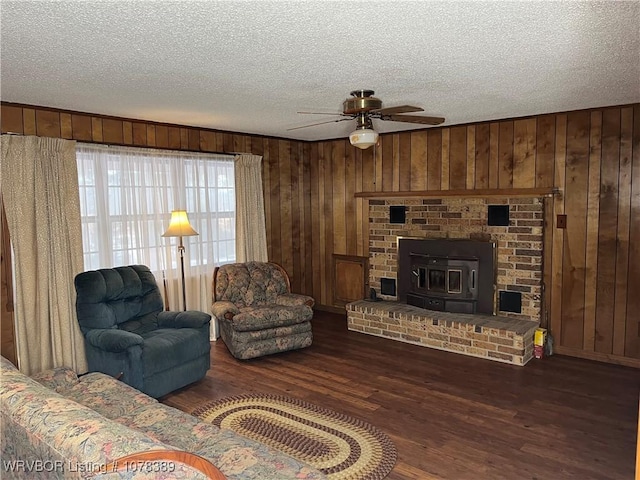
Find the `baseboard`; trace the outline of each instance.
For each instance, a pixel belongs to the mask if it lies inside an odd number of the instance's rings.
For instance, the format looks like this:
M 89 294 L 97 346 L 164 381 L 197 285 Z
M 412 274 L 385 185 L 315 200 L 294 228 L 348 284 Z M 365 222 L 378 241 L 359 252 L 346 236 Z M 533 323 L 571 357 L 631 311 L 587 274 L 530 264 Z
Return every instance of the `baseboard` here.
M 640 368 L 640 359 L 619 356 L 617 355 L 586 351 L 573 348 L 554 345 L 554 352 L 560 355 L 564 355 L 602 362 L 607 363 L 614 364 L 636 368 Z
M 343 307 L 337 307 L 333 306 L 321 305 L 316 304 L 314 307 L 315 310 L 323 311 L 333 313 L 346 315 L 346 309 Z

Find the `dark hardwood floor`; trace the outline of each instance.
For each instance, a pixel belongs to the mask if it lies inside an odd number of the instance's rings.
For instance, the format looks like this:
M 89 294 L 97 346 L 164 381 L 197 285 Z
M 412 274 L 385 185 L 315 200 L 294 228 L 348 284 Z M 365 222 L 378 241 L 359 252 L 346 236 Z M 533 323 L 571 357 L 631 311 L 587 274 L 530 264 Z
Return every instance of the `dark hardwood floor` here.
M 511 366 L 347 331 L 345 316 L 317 311 L 313 321 L 314 345 L 307 349 L 245 361 L 234 360 L 221 340 L 212 343 L 212 367 L 204 380 L 162 398 L 162 402 L 189 412 L 205 401 L 248 392 L 286 394 L 368 421 L 389 434 L 398 448 L 398 460 L 388 479 L 474 479 L 539 479 L 550 480 L 573 479 L 630 479 L 634 477 L 640 372 L 635 369 L 556 355 L 542 360 L 533 360 L 524 367 Z

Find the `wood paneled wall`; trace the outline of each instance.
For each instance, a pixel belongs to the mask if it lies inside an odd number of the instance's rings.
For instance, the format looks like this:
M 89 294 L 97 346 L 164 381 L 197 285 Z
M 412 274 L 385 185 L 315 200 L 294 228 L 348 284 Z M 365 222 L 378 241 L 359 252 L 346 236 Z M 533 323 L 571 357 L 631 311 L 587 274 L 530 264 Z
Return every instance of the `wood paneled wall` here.
M 319 306 L 331 308 L 335 293 L 333 254 L 368 258 L 368 199 L 353 197 L 358 192 L 415 192 L 427 190 L 461 190 L 512 189 L 558 187 L 561 193 L 545 202 L 545 318 L 554 336 L 557 352 L 640 367 L 640 245 L 635 239 L 640 238 L 640 105 L 606 108 L 381 135 L 378 146 L 361 152 L 344 140 L 304 142 L 19 105 L 2 104 L 2 132 L 68 138 L 81 141 L 226 153 L 244 152 L 262 155 L 269 259 L 282 264 L 290 274 L 294 291 L 314 296 Z M 556 229 L 555 220 L 557 214 L 567 214 L 567 229 Z
M 342 287 L 332 283 L 331 254 L 368 256 L 368 200 L 353 197 L 354 192 L 378 192 L 381 199 L 387 193 L 444 190 L 476 190 L 497 189 L 508 192 L 523 189 L 557 187 L 561 193 L 545 201 L 544 309 L 543 316 L 553 335 L 556 352 L 640 367 L 640 239 L 640 218 L 640 104 L 620 107 L 597 109 L 382 135 L 377 147 L 362 151 L 352 148 L 346 140 L 319 142 L 310 147 L 312 211 L 321 213 L 313 216 L 311 225 L 314 274 L 313 295 L 324 305 L 330 305 L 334 289 Z M 558 214 L 567 214 L 567 229 L 555 228 Z

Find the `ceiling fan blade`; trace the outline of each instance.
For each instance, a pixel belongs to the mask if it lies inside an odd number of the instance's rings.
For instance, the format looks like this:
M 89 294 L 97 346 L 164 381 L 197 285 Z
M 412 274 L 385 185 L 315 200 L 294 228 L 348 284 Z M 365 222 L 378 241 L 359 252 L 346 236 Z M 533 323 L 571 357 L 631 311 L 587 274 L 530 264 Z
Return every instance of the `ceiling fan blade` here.
M 286 130 L 289 131 L 310 127 L 320 125 L 348 120 L 351 120 L 350 116 L 349 118 L 343 118 L 334 120 L 330 120 L 301 126 L 290 128 Z
M 313 112 L 303 111 L 299 111 L 295 113 L 301 114 L 305 114 L 322 115 L 337 115 L 344 116 L 344 114 L 343 113 L 335 112 Z
M 399 122 L 416 123 L 420 124 L 433 125 L 437 125 L 442 123 L 446 120 L 441 117 L 418 116 L 416 115 L 382 115 L 380 118 L 383 120 L 387 120 Z
M 376 113 L 384 115 L 391 115 L 401 113 L 419 112 L 424 110 L 424 108 L 407 105 L 384 108 L 373 110 L 372 113 Z

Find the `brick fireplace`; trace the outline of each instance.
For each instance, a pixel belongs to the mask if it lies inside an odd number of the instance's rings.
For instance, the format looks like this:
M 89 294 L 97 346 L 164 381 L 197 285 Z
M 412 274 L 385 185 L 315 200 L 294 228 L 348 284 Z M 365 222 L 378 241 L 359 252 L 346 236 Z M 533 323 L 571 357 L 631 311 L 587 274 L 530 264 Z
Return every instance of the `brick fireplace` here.
M 532 334 L 540 324 L 541 312 L 543 241 L 543 198 L 443 198 L 437 199 L 369 200 L 369 266 L 369 283 L 384 302 L 355 302 L 347 306 L 349 329 L 427 346 L 519 365 L 523 365 L 532 357 Z M 490 243 L 495 246 L 494 315 L 434 311 L 398 302 L 398 237 L 417 239 L 465 239 Z M 501 213 L 497 222 L 494 216 L 496 211 Z

